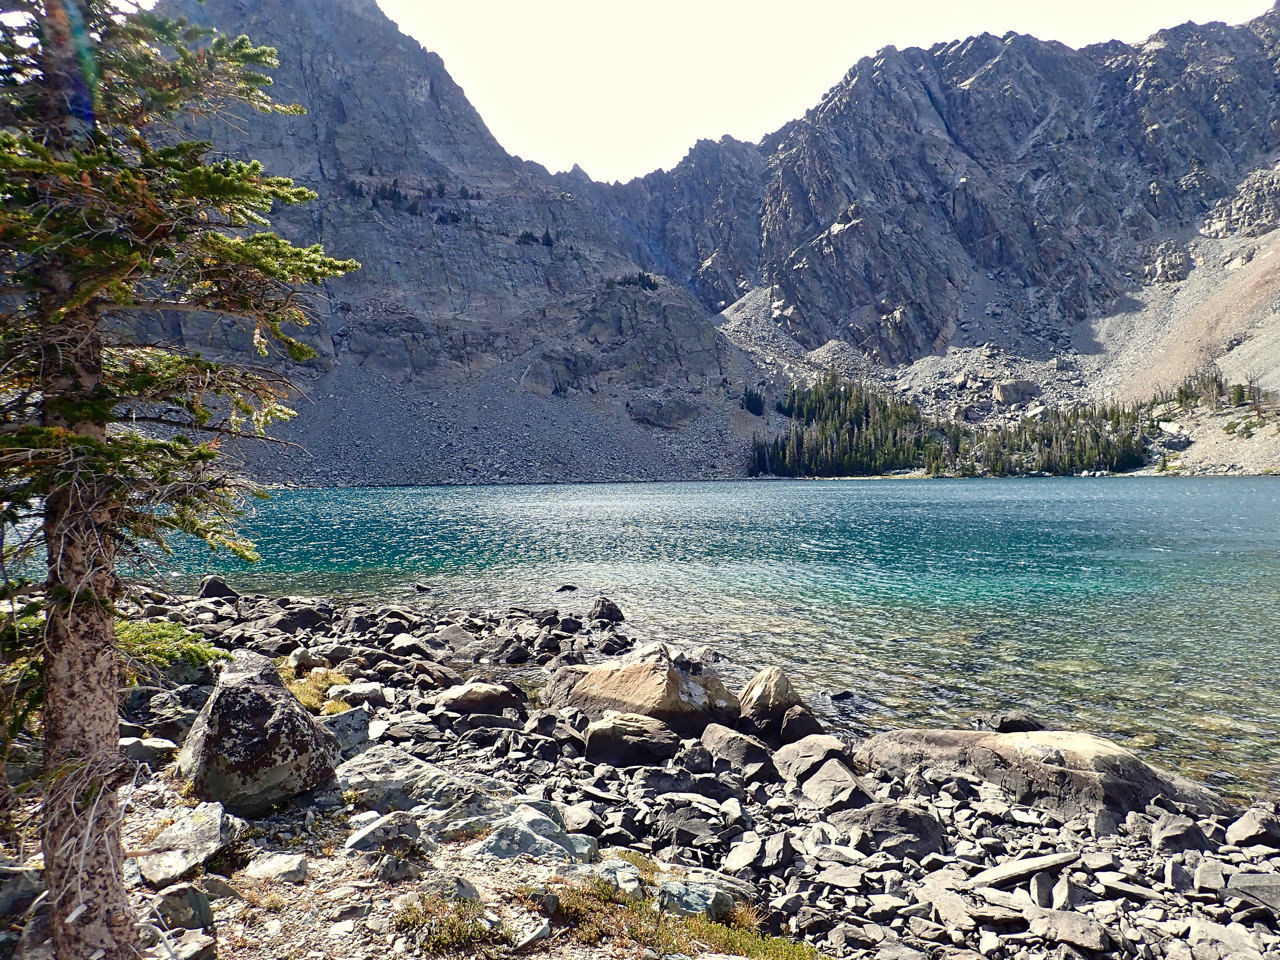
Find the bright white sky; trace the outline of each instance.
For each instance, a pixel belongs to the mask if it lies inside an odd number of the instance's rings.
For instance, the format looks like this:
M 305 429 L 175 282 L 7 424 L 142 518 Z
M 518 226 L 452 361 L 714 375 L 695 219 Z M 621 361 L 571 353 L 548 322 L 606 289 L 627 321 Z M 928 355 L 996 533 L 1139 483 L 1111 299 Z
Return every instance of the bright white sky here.
M 439 55 L 500 142 L 510 152 L 560 171 L 578 163 L 596 180 L 626 179 L 677 163 L 697 139 L 730 135 L 753 142 L 814 105 L 859 58 L 886 46 L 924 46 L 988 31 L 997 35 L 1013 30 L 1078 46 L 1111 39 L 1139 42 L 1160 28 L 1192 20 L 1240 23 L 1266 11 L 1268 0 L 974 0 L 656 0 L 638 4 L 592 0 L 378 0 L 385 11 L 407 33 Z

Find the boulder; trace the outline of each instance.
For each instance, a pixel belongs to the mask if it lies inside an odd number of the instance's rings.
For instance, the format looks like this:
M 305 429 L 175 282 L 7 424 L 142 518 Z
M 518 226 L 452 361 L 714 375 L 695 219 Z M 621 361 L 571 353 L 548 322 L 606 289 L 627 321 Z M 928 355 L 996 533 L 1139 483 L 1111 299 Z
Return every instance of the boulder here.
M 1228 843 L 1236 846 L 1265 845 L 1273 847 L 1280 847 L 1280 819 L 1268 811 L 1257 807 L 1252 807 L 1226 829 L 1226 839 Z
M 217 960 L 217 940 L 202 930 L 184 930 L 180 934 L 167 936 L 167 949 L 162 955 L 168 960 Z
M 347 849 L 361 852 L 376 851 L 405 857 L 429 851 L 429 846 L 423 842 L 419 825 L 412 815 L 404 811 L 392 811 L 352 834 L 344 844 Z
M 588 622 L 599 620 L 615 623 L 623 622 L 625 618 L 620 608 L 614 601 L 602 596 L 597 598 L 593 603 L 587 617 Z
M 308 862 L 303 854 L 270 853 L 255 858 L 245 870 L 246 875 L 258 879 L 273 880 L 289 882 L 300 882 L 306 878 L 308 871 Z
M 197 718 L 178 758 L 178 773 L 191 782 L 194 794 L 202 799 L 219 801 L 234 813 L 253 817 L 330 779 L 341 754 L 337 738 L 316 722 L 284 685 L 273 663 L 260 655 L 240 649 L 224 667 L 214 691 Z
M 465 805 L 484 793 L 480 788 L 467 783 L 437 767 L 416 758 L 401 748 L 385 743 L 378 743 L 340 765 L 335 772 L 340 789 L 353 794 L 356 802 L 367 808 L 385 813 L 395 810 L 407 810 L 424 803 L 444 809 Z
M 469 644 L 475 641 L 475 635 L 461 625 L 451 624 L 444 627 L 434 634 L 433 640 L 443 646 L 456 649 Z
M 232 601 L 240 599 L 240 594 L 226 583 L 225 579 L 217 575 L 208 575 L 201 580 L 196 596 L 202 599 L 221 599 Z
M 679 736 L 661 721 L 649 716 L 608 711 L 602 718 L 589 724 L 585 736 L 585 752 L 587 760 L 594 763 L 605 763 L 619 767 L 661 765 L 676 755 L 682 745 Z
M 833 758 L 828 760 L 810 774 L 804 781 L 801 791 L 805 799 L 824 810 L 838 810 L 869 804 L 872 799 L 871 792 L 842 759 Z
M 790 708 L 784 716 L 777 739 L 782 745 L 794 743 L 806 737 L 826 733 L 823 725 L 807 706 L 802 704 Z
M 1280 917 L 1280 875 L 1273 873 L 1249 873 L 1241 871 L 1231 875 L 1226 885 L 1230 893 L 1266 908 L 1275 916 Z
M 1104 927 L 1096 921 L 1077 912 L 1034 908 L 1028 912 L 1030 932 L 1034 935 L 1050 942 L 1065 944 L 1094 953 L 1108 950 L 1112 945 L 1112 938 Z
M 511 709 L 519 710 L 522 706 L 522 701 L 519 695 L 506 685 L 493 683 L 473 682 L 447 689 L 434 697 L 437 706 L 454 713 L 502 714 L 504 710 Z
M 563 862 L 588 862 L 595 857 L 596 846 L 593 839 L 567 834 L 560 825 L 540 811 L 530 806 L 519 806 L 507 817 L 498 821 L 487 836 L 461 850 L 463 856 L 503 859 L 526 857 Z
M 982 718 L 979 724 L 981 728 L 1000 733 L 1015 733 L 1047 730 L 1046 726 L 1026 712 L 1017 710 L 1009 710 L 990 714 Z
M 1009 379 L 995 383 L 992 390 L 992 398 L 997 404 L 1012 405 L 1024 402 L 1039 394 L 1039 387 L 1032 381 L 1020 379 Z
M 306 647 L 298 647 L 288 655 L 287 664 L 295 676 L 299 676 L 313 669 L 320 668 L 327 668 L 329 664 L 325 657 L 312 651 Z
M 367 706 L 373 708 L 384 707 L 388 705 L 388 698 L 382 685 L 376 682 L 367 681 L 336 685 L 329 688 L 326 693 L 326 698 L 330 701 L 345 703 L 352 707 Z
M 853 834 L 860 831 L 868 837 L 872 849 L 885 852 L 896 857 L 908 856 L 919 861 L 931 853 L 943 853 L 946 849 L 945 831 L 942 823 L 925 809 L 894 802 L 877 802 L 858 808 L 841 811 L 827 817 L 832 824 Z
M 349 759 L 369 744 L 370 712 L 366 707 L 358 707 L 343 712 L 320 718 L 321 725 L 336 737 L 344 759 Z
M 712 921 L 720 921 L 733 909 L 733 898 L 724 890 L 714 885 L 680 880 L 670 880 L 662 883 L 657 890 L 656 903 L 659 910 L 677 917 L 703 916 Z
M 1164 813 L 1151 827 L 1151 844 L 1156 853 L 1173 854 L 1189 850 L 1202 851 L 1209 849 L 1210 844 L 1202 829 L 1196 822 L 1187 816 Z
M 713 759 L 727 765 L 731 769 L 741 774 L 747 782 L 773 781 L 779 778 L 771 758 L 770 751 L 764 743 L 757 739 L 738 732 L 721 724 L 711 723 L 703 731 L 701 741 Z
M 1160 794 L 1202 815 L 1227 813 L 1232 807 L 1213 791 L 1190 780 L 1155 769 L 1113 742 L 1087 734 L 1047 731 L 1009 733 L 951 730 L 906 730 L 876 735 L 864 742 L 856 757 L 867 769 L 878 769 L 902 778 L 927 768 L 943 774 L 964 774 L 978 777 L 1005 789 L 1017 802 L 1037 805 L 1069 818 L 1106 809 L 1121 815 L 1131 811 L 1142 811 Z
M 119 742 L 121 752 L 128 758 L 140 764 L 146 764 L 154 769 L 162 766 L 168 762 L 178 750 L 177 745 L 170 740 L 154 737 L 143 738 L 133 737 L 122 737 Z
M 221 803 L 207 802 L 198 805 L 158 834 L 147 848 L 158 851 L 139 857 L 137 861 L 142 877 L 154 887 L 161 888 L 173 883 L 239 838 L 247 827 L 243 821 L 226 814 Z
M 210 898 L 204 891 L 189 883 L 180 883 L 167 888 L 152 898 L 151 903 L 152 909 L 166 930 L 186 929 L 201 930 L 213 927 L 214 920 Z
M 576 677 L 561 677 L 566 669 L 580 672 L 581 668 L 563 668 L 542 693 L 549 707 L 576 707 L 592 719 L 599 719 L 609 710 L 652 717 L 661 720 L 681 735 L 698 736 L 711 721 L 731 726 L 740 714 L 737 698 L 726 688 L 713 670 L 702 662 L 671 651 L 665 644 L 657 643 L 640 648 L 620 662 L 605 664 L 586 670 Z
M 787 833 L 778 833 L 763 837 L 751 831 L 730 848 L 722 866 L 723 873 L 737 875 L 745 872 L 767 874 L 778 872 L 786 868 L 796 858 L 796 851 Z
M 802 701 L 787 677 L 780 668 L 773 666 L 760 671 L 742 690 L 739 695 L 741 721 L 745 729 L 772 741 L 777 742 L 785 716 L 792 708 L 802 706 Z
M 829 760 L 834 759 L 849 760 L 845 744 L 836 737 L 823 734 L 806 736 L 797 742 L 782 747 L 773 755 L 773 762 L 779 773 L 783 778 L 793 783 L 800 783 Z

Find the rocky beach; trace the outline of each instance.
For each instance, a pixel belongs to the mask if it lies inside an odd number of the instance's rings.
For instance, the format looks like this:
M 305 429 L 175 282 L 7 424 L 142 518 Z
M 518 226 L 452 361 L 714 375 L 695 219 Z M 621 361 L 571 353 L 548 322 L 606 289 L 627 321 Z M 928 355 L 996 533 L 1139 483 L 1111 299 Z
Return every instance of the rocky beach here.
M 133 622 L 180 626 L 222 651 L 211 662 L 178 658 L 122 692 L 121 751 L 138 766 L 123 794 L 129 885 L 156 957 L 223 958 L 442 956 L 538 957 L 679 956 L 942 958 L 1113 957 L 1219 960 L 1280 955 L 1280 817 L 1268 798 L 1243 805 L 1083 731 L 1050 731 L 1008 703 L 965 730 L 893 730 L 858 740 L 831 708 L 842 696 L 797 689 L 776 666 L 756 672 L 707 648 L 680 650 L 658 638 L 633 637 L 617 604 L 565 588 L 562 609 L 442 610 L 439 605 L 244 595 L 211 576 L 194 596 L 138 595 L 127 615 Z M 36 848 L 19 844 L 3 864 L 4 955 L 48 958 Z

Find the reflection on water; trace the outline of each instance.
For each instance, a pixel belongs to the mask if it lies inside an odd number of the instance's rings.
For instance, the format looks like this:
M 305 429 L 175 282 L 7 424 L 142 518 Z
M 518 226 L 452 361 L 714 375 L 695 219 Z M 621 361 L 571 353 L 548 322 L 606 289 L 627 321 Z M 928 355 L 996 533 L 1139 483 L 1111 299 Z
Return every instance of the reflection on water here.
M 586 595 L 601 591 L 619 600 L 637 634 L 716 645 L 744 669 L 772 662 L 783 666 L 810 691 L 850 688 L 861 705 L 858 725 L 870 731 L 913 723 L 959 723 L 975 713 L 1018 704 L 1058 724 L 1108 734 L 1188 772 L 1256 787 L 1277 785 L 1280 773 L 1276 744 L 1280 730 L 1280 479 L 1193 480 L 1122 478 L 1113 480 L 901 481 L 646 484 L 284 491 L 257 507 L 246 524 L 266 560 L 253 571 L 194 551 L 180 557 L 189 575 L 217 568 L 262 592 L 410 595 L 421 582 L 446 606 L 539 604 L 586 607 Z M 564 582 L 582 587 L 577 600 L 553 593 Z

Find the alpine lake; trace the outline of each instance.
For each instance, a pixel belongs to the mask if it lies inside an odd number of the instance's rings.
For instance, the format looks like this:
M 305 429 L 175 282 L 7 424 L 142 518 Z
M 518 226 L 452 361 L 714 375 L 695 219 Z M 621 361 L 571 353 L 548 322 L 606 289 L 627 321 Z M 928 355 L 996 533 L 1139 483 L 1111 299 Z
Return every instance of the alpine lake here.
M 180 544 L 171 585 L 182 590 L 206 572 L 222 572 L 238 590 L 257 593 L 408 598 L 446 608 L 553 607 L 583 613 L 594 595 L 605 594 L 623 606 L 627 634 L 722 652 L 732 680 L 771 663 L 783 667 L 811 703 L 836 713 L 858 734 L 908 726 L 969 725 L 975 716 L 1021 708 L 1049 725 L 1110 736 L 1150 760 L 1237 793 L 1270 792 L 1280 782 L 1280 477 L 1192 479 L 849 480 L 280 490 L 252 506 L 241 524 L 264 558 L 256 566 Z

